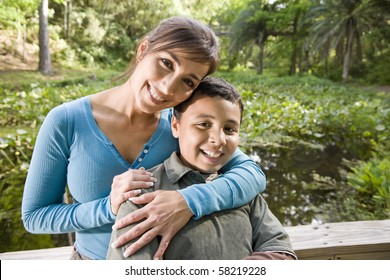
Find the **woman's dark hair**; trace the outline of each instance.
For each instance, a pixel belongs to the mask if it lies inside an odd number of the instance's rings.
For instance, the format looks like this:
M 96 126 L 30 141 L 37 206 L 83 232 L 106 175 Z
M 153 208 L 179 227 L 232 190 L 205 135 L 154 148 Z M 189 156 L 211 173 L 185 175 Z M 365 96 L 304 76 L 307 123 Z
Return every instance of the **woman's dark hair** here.
M 219 97 L 229 101 L 234 104 L 238 103 L 240 110 L 240 122 L 242 119 L 244 108 L 241 96 L 237 89 L 231 84 L 220 78 L 212 77 L 205 77 L 199 84 L 190 97 L 186 100 L 182 102 L 174 107 L 174 116 L 180 121 L 181 114 L 193 103 L 198 99 L 203 96 L 214 97 Z
M 147 40 L 148 46 L 146 50 L 143 54 L 144 55 L 159 51 L 172 50 L 177 50 L 187 58 L 197 62 L 204 63 L 210 65 L 209 70 L 206 75 L 213 73 L 216 70 L 219 63 L 219 44 L 218 39 L 215 34 L 210 28 L 196 20 L 186 17 L 181 17 L 172 17 L 161 21 L 157 27 L 147 34 L 145 36 L 140 42 L 140 44 Z M 131 75 L 136 65 L 136 58 L 133 58 L 127 70 L 119 78 L 127 77 Z M 138 51 L 139 44 L 137 48 Z

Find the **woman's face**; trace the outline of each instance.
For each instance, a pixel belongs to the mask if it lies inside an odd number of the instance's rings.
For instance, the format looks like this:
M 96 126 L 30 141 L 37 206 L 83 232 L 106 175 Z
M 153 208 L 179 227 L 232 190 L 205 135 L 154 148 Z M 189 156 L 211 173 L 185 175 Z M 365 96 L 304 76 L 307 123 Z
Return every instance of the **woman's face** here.
M 132 90 L 135 90 L 136 102 L 139 109 L 146 113 L 155 113 L 164 109 L 172 107 L 187 99 L 209 70 L 209 65 L 203 63 L 195 62 L 186 58 L 177 51 L 161 51 L 155 52 L 142 56 L 142 43 L 140 47 L 141 55 L 131 78 Z

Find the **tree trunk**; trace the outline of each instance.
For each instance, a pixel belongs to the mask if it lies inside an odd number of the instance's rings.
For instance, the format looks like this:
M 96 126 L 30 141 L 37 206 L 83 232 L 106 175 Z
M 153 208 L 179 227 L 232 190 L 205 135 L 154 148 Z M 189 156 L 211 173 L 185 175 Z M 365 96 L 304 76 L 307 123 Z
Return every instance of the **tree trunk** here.
M 263 66 L 264 54 L 265 42 L 267 38 L 267 36 L 263 34 L 262 34 L 259 39 L 258 41 L 259 51 L 258 61 L 259 65 L 258 67 L 258 71 L 257 71 L 260 76 L 263 72 Z
M 344 36 L 343 38 L 339 38 L 341 39 L 337 42 L 336 49 L 336 54 L 334 58 L 334 66 L 337 68 L 342 65 L 343 57 L 345 56 L 344 53 Z
M 39 67 L 39 71 L 44 74 L 47 75 L 52 73 L 52 69 L 50 57 L 49 41 L 48 20 L 48 0 L 42 0 L 39 9 Z
M 347 42 L 344 60 L 343 66 L 343 70 L 342 77 L 343 81 L 347 81 L 349 77 L 349 70 L 351 62 L 352 49 L 352 45 L 354 33 L 355 31 L 354 26 L 353 19 L 350 19 L 347 24 Z
M 297 46 L 298 37 L 297 34 L 298 29 L 299 13 L 294 17 L 293 27 L 293 31 L 292 40 L 293 49 L 291 57 L 290 74 L 290 75 L 294 75 L 296 74 L 297 60 L 297 55 L 298 51 Z

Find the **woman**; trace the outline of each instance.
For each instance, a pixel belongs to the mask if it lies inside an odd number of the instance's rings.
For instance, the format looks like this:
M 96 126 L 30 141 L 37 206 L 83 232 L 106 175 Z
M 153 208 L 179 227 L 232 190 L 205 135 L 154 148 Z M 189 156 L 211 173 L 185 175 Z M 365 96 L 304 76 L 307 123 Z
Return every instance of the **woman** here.
M 119 205 L 127 199 L 139 195 L 139 188 L 149 188 L 155 180 L 152 175 L 144 170 L 162 162 L 178 149 L 177 141 L 172 136 L 170 128 L 171 108 L 188 98 L 202 79 L 216 70 L 218 62 L 218 44 L 216 36 L 209 28 L 194 20 L 181 17 L 174 17 L 163 21 L 140 42 L 135 59 L 128 71 L 129 77 L 123 85 L 58 106 L 47 115 L 38 135 L 25 186 L 22 207 L 22 219 L 27 230 L 34 233 L 57 233 L 76 232 L 75 258 L 104 259 L 108 249 L 111 231 Z M 163 236 L 155 257 L 160 258 L 174 234 L 192 217 L 198 218 L 215 211 L 240 206 L 249 201 L 266 186 L 264 175 L 257 165 L 238 150 L 224 169 L 225 175 L 212 182 L 205 188 L 201 185 L 195 185 L 180 191 L 163 191 L 150 194 L 141 198 L 141 203 L 149 204 L 125 218 L 124 224 L 146 219 L 127 235 L 127 240 L 143 235 L 133 246 L 133 253 L 157 235 Z M 68 205 L 63 203 L 63 195 L 67 184 L 75 203 Z M 122 239 L 117 246 L 127 242 Z

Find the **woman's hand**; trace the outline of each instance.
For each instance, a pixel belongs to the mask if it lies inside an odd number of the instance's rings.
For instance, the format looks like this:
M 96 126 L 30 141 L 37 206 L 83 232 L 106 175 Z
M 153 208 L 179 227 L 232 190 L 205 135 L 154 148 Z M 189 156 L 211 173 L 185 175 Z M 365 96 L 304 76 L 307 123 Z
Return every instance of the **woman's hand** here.
M 184 198 L 179 192 L 175 191 L 158 191 L 149 193 L 130 199 L 136 204 L 146 204 L 144 207 L 129 214 L 115 223 L 113 228 L 118 229 L 122 228 L 130 224 L 143 220 L 126 233 L 117 238 L 112 245 L 116 248 L 121 246 L 138 236 L 142 235 L 137 241 L 127 248 L 124 253 L 125 257 L 129 256 L 133 254 L 148 243 L 157 236 L 161 236 L 162 238 L 158 249 L 154 256 L 154 259 L 161 259 L 170 242 L 173 237 L 189 220 L 193 215 Z
M 153 174 L 147 171 L 143 168 L 139 169 L 129 169 L 128 171 L 114 177 L 113 182 L 111 188 L 110 199 L 111 205 L 111 209 L 114 215 L 117 215 L 118 210 L 120 205 L 125 201 L 130 198 L 134 197 L 141 193 L 140 189 L 145 188 L 149 188 L 154 185 L 157 180 L 153 177 Z

